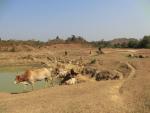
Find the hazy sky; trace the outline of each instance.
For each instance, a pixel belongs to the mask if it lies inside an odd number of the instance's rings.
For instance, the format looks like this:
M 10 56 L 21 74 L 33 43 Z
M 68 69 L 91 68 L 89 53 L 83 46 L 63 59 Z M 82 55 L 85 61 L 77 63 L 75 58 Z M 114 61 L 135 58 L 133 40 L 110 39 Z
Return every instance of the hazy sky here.
M 145 35 L 150 35 L 150 0 L 0 0 L 0 36 L 4 39 L 31 39 L 44 40 L 46 41 L 51 38 L 55 38 L 58 34 L 61 38 L 65 38 L 72 35 L 72 34 L 79 35 L 84 37 L 88 40 L 98 40 L 103 39 L 107 40 L 115 38 L 126 37 L 142 38 Z

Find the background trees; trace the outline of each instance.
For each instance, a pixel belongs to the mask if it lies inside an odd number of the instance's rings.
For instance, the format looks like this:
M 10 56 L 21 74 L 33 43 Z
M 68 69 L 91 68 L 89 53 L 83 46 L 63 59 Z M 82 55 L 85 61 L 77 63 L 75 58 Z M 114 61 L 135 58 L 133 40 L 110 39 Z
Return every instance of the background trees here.
M 3 46 L 12 46 L 23 45 L 27 45 L 35 47 L 40 47 L 45 45 L 58 44 L 63 44 L 74 43 L 87 44 L 91 44 L 92 46 L 104 48 L 106 47 L 111 48 L 150 48 L 150 36 L 145 36 L 141 39 L 140 40 L 133 38 L 120 38 L 107 41 L 104 40 L 104 39 L 97 41 L 92 41 L 90 42 L 86 40 L 82 37 L 80 36 L 72 35 L 72 36 L 65 39 L 62 39 L 58 36 L 53 39 L 49 39 L 47 42 L 43 42 L 38 40 L 31 39 L 33 40 L 13 40 L 15 39 L 3 40 L 0 36 L 0 47 Z
M 139 44 L 139 48 L 150 48 L 150 36 L 144 36 L 143 39 L 140 40 Z
M 138 48 L 139 44 L 139 41 L 136 39 L 133 39 L 129 40 L 127 47 L 130 48 Z

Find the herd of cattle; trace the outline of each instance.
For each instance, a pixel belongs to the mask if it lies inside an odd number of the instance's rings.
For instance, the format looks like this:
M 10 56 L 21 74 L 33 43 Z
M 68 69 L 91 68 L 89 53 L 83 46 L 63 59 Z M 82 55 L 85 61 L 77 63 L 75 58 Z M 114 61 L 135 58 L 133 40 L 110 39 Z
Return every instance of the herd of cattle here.
M 74 64 L 70 62 L 68 63 L 62 63 L 58 62 L 50 65 L 49 67 L 37 69 L 31 69 L 27 70 L 22 74 L 16 76 L 14 83 L 17 84 L 21 83 L 22 84 L 27 85 L 31 85 L 32 87 L 32 91 L 34 88 L 34 83 L 37 81 L 45 80 L 46 84 L 46 86 L 49 86 L 51 82 L 52 86 L 53 85 L 53 81 L 56 77 L 57 78 L 61 79 L 60 84 L 60 85 L 64 84 L 68 85 L 72 85 L 78 83 L 80 83 L 80 81 L 86 81 L 95 78 L 93 79 L 98 81 L 103 80 L 109 80 L 120 79 L 120 75 L 119 74 L 115 74 L 115 75 L 110 73 L 106 71 L 98 71 L 95 69 L 91 69 L 93 68 L 86 67 L 86 65 L 82 63 L 78 63 Z

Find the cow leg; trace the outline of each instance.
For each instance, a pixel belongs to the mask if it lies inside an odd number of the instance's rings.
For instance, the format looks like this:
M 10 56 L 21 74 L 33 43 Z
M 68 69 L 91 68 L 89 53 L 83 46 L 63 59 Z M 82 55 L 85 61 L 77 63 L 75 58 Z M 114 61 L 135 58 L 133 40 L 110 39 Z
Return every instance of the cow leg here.
M 53 83 L 53 79 L 54 78 L 50 77 L 46 79 L 48 79 L 48 87 L 53 86 L 54 86 Z
M 34 84 L 31 84 L 32 88 L 32 92 L 34 89 Z
M 24 85 L 24 86 L 23 90 L 26 91 L 27 91 L 27 85 Z
M 34 89 L 34 82 L 32 81 L 30 82 L 29 82 L 32 88 L 32 92 Z
M 48 78 L 45 78 L 45 83 L 46 81 L 45 85 L 45 89 L 48 85 L 48 81 L 49 82 Z
M 53 78 L 51 78 L 51 82 L 52 88 L 54 86 L 53 82 Z

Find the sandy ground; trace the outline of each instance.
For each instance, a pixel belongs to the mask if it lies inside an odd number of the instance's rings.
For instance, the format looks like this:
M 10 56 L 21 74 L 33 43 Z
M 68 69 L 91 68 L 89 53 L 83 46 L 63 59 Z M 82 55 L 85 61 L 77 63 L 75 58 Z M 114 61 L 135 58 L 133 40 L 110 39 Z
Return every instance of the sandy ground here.
M 150 111 L 150 75 L 150 59 L 148 58 L 138 59 L 140 58 L 128 58 L 127 55 L 134 51 L 127 50 L 123 51 L 118 49 L 104 49 L 104 55 L 96 55 L 96 49 L 91 47 L 85 47 L 73 45 L 66 46 L 64 45 L 57 45 L 51 47 L 47 50 L 40 51 L 40 52 L 18 53 L 4 53 L 0 58 L 1 62 L 6 62 L 7 57 L 4 59 L 4 56 L 11 55 L 13 62 L 7 62 L 7 65 L 15 63 L 17 65 L 25 63 L 28 64 L 40 64 L 41 61 L 48 61 L 46 58 L 48 55 L 49 57 L 53 55 L 63 57 L 65 50 L 69 51 L 69 58 L 79 58 L 82 56 L 85 62 L 95 59 L 98 61 L 91 66 L 98 69 L 102 69 L 117 70 L 122 62 L 123 63 L 127 64 L 131 71 L 127 72 L 125 71 L 121 73 L 129 75 L 124 79 L 120 80 L 93 82 L 87 82 L 69 86 L 56 86 L 51 88 L 47 88 L 26 93 L 16 94 L 0 93 L 0 113 L 149 113 Z M 134 53 L 137 52 L 144 54 L 150 55 L 150 52 L 146 50 L 135 50 Z M 30 59 L 26 59 L 22 60 L 21 58 L 28 55 L 28 54 L 32 55 L 36 60 Z M 16 62 L 16 56 L 21 59 Z M 89 55 L 89 50 L 93 51 L 91 55 Z M 42 58 L 38 56 L 43 56 Z

